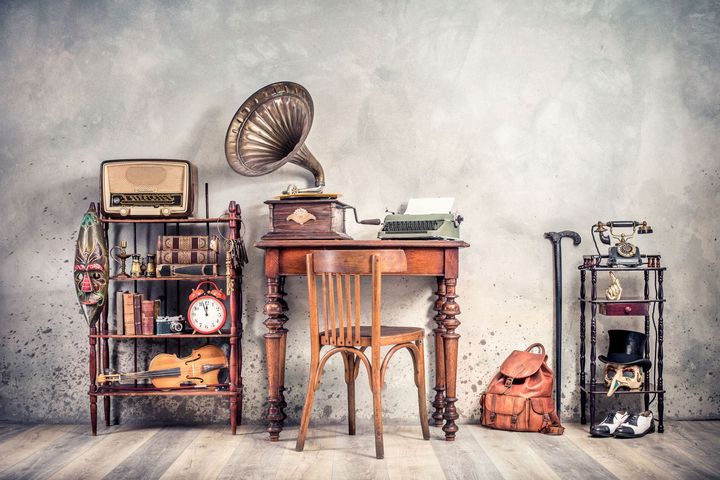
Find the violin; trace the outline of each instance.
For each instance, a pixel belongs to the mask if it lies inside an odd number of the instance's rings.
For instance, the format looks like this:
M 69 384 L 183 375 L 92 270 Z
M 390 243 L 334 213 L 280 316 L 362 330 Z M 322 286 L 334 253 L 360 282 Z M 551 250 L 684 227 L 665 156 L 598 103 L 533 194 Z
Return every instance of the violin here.
M 155 356 L 151 361 L 147 371 L 118 374 L 98 374 L 97 383 L 133 381 L 149 379 L 155 388 L 176 388 L 188 386 L 195 386 L 199 387 L 218 384 L 220 370 L 228 367 L 228 361 L 226 356 L 220 348 L 214 345 L 206 345 L 191 351 L 190 355 L 180 358 L 176 355 L 164 353 Z

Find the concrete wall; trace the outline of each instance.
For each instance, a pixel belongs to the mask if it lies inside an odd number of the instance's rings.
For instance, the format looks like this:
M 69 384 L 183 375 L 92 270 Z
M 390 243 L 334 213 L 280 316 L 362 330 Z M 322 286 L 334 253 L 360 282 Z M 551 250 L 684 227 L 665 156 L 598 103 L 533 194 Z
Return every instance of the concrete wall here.
M 643 252 L 661 252 L 666 266 L 665 355 L 666 415 L 675 418 L 718 418 L 718 234 L 720 122 L 720 7 L 713 1 L 663 2 L 617 1 L 575 2 L 323 2 L 9 2 L 0 6 L 0 198 L 2 205 L 0 296 L 0 420 L 41 421 L 85 421 L 87 417 L 87 330 L 76 301 L 70 269 L 78 225 L 89 202 L 98 199 L 99 162 L 105 158 L 187 158 L 199 166 L 200 180 L 211 184 L 210 214 L 220 214 L 233 198 L 242 206 L 251 261 L 245 273 L 245 421 L 262 419 L 266 396 L 264 350 L 262 253 L 251 246 L 266 230 L 266 201 L 289 183 L 308 183 L 308 174 L 292 165 L 260 178 L 240 177 L 228 167 L 223 153 L 226 126 L 242 101 L 258 88 L 279 79 L 297 81 L 312 93 L 317 114 L 307 143 L 326 170 L 329 190 L 338 192 L 365 217 L 379 217 L 415 196 L 455 196 L 457 210 L 465 216 L 461 236 L 473 246 L 461 253 L 459 403 L 461 421 L 477 421 L 479 394 L 509 351 L 539 341 L 552 348 L 554 324 L 551 245 L 542 233 L 572 228 L 584 236 L 579 248 L 564 243 L 563 414 L 577 418 L 578 278 L 575 266 L 594 250 L 588 227 L 599 219 L 648 219 L 656 234 L 637 239 Z M 113 413 L 123 421 L 226 421 L 225 401 L 168 399 L 120 400 Z M 290 422 L 297 421 L 303 400 L 309 357 L 303 282 L 291 278 L 287 381 Z M 429 307 L 435 283 L 428 278 L 388 281 L 386 314 L 393 321 L 433 326 Z M 390 371 L 385 397 L 386 417 L 411 418 L 416 414 L 408 359 L 403 354 Z M 339 360 L 329 367 L 317 400 L 315 419 L 338 422 L 347 410 Z M 599 353 L 606 351 L 605 330 L 615 327 L 642 328 L 641 320 L 605 319 L 598 325 Z M 359 417 L 370 418 L 372 410 L 367 388 L 359 388 Z M 354 238 L 374 238 L 377 228 L 349 224 Z M 641 286 L 622 274 L 628 296 Z M 161 348 L 141 349 L 141 363 Z M 127 363 L 127 350 L 115 353 Z

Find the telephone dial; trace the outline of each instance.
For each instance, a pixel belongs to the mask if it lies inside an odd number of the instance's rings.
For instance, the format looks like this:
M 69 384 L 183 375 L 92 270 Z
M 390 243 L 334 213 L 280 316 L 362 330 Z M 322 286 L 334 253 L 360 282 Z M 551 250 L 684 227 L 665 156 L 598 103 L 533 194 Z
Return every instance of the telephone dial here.
M 646 221 L 610 221 L 606 222 L 598 221 L 591 229 L 598 255 L 601 255 L 595 239 L 596 232 L 604 245 L 611 245 L 611 237 L 618 241 L 609 248 L 608 254 L 607 267 L 619 266 L 636 267 L 643 263 L 641 257 L 640 251 L 638 247 L 628 241 L 637 234 L 648 234 L 653 233 L 652 227 L 648 225 Z M 618 229 L 632 229 L 632 232 L 622 231 L 618 232 Z

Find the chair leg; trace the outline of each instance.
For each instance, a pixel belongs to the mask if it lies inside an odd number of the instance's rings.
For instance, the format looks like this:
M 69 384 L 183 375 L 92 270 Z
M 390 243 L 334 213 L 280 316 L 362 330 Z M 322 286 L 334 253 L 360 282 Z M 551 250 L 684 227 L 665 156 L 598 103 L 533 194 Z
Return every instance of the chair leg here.
M 382 386 L 381 369 L 379 364 L 372 366 L 372 382 L 373 386 L 372 390 L 373 400 L 374 422 L 375 443 L 376 451 L 376 458 L 380 459 L 384 459 L 383 431 L 382 418 Z
M 419 413 L 423 437 L 425 440 L 429 440 L 430 436 L 429 430 L 427 406 L 425 376 L 424 343 L 422 339 L 415 342 L 419 352 L 417 356 L 413 355 L 415 362 L 415 381 L 418 391 Z
M 311 365 L 305 404 L 303 409 L 298 436 L 296 444 L 296 451 L 301 451 L 303 450 L 310 418 L 312 411 L 315 392 L 315 386 L 322 372 L 319 371 L 319 362 L 314 360 Z
M 355 392 L 355 373 L 358 360 L 354 354 L 349 352 L 342 352 L 345 368 L 345 380 L 347 385 L 348 399 L 348 435 L 356 435 L 356 415 Z

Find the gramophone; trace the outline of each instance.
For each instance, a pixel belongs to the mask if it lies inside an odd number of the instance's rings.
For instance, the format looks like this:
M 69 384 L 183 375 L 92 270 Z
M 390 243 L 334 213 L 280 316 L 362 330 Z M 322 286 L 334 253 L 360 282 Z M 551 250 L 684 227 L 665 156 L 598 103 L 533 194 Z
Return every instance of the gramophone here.
M 226 157 L 232 169 L 244 176 L 260 176 L 273 172 L 287 163 L 292 163 L 308 170 L 314 175 L 315 187 L 301 188 L 291 184 L 275 199 L 264 202 L 269 206 L 270 231 L 261 239 L 350 239 L 345 230 L 345 210 L 352 209 L 355 213 L 355 221 L 362 224 L 379 225 L 380 219 L 359 221 L 355 208 L 338 200 L 338 194 L 324 193 L 325 179 L 323 168 L 306 146 L 305 142 L 312 124 L 314 109 L 312 99 L 308 91 L 300 85 L 292 82 L 278 82 L 263 87 L 247 99 L 236 112 L 228 128 L 225 144 Z

